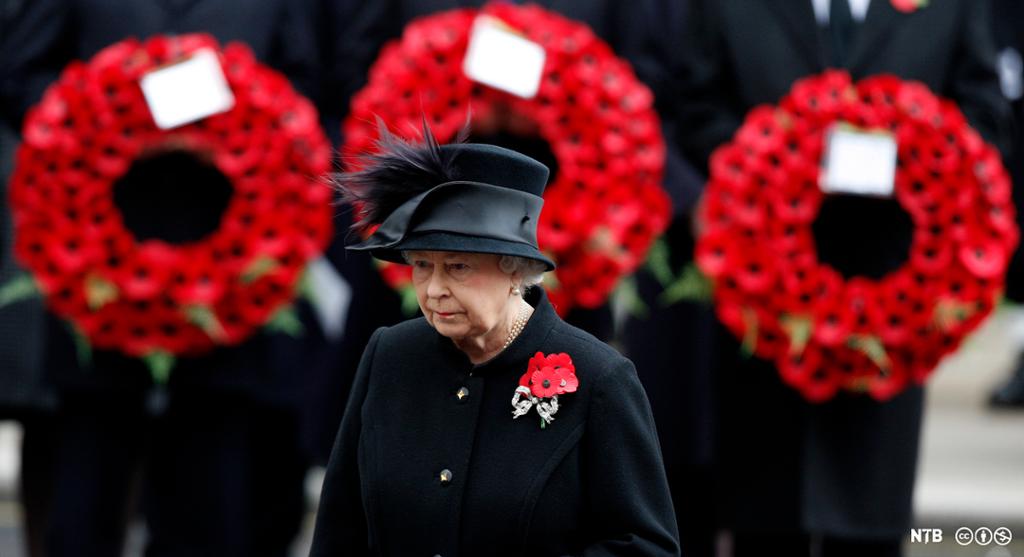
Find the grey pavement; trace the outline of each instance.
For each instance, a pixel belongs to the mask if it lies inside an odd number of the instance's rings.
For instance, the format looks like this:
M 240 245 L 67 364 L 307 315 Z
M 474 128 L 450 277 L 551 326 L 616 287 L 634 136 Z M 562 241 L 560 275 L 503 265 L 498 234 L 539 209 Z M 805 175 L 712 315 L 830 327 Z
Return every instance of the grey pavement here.
M 1020 324 L 1024 319 L 1024 310 L 1015 307 L 1003 309 L 965 342 L 960 351 L 943 362 L 931 379 L 928 394 L 915 503 L 916 525 L 923 528 L 943 528 L 944 541 L 938 544 L 908 544 L 908 556 L 913 557 L 1024 557 L 1024 411 L 992 411 L 986 407 L 986 400 L 992 388 L 1006 378 L 1016 363 L 1020 342 Z M 982 547 L 976 543 L 961 547 L 953 538 L 956 531 L 963 527 L 974 529 L 986 527 L 992 530 L 1001 527 L 1009 528 L 1015 539 L 1005 548 L 992 543 Z

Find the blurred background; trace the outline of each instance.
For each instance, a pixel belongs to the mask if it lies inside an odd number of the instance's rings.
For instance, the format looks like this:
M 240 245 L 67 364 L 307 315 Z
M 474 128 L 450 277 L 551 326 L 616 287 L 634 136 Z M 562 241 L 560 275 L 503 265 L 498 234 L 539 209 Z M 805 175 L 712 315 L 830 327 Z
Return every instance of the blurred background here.
M 289 317 L 303 334 L 263 328 L 235 345 L 177 359 L 166 384 L 156 379 L 153 366 L 111 348 L 81 356 L 81 338 L 38 296 L 22 296 L 17 286 L 27 272 L 18 259 L 9 184 L 33 109 L 65 68 L 129 37 L 209 33 L 221 44 L 244 42 L 259 62 L 281 73 L 318 110 L 314 129 L 336 155 L 361 137 L 346 135 L 367 122 L 345 123 L 385 46 L 417 19 L 485 4 L 471 0 L 0 0 L 0 214 L 0 556 L 298 556 L 307 554 L 322 476 L 356 365 L 372 331 L 414 316 L 403 296 L 365 255 L 343 253 L 351 208 L 333 207 L 334 235 L 306 271 L 311 297 L 295 299 Z M 666 283 L 651 264 L 632 270 L 611 296 L 574 307 L 563 317 L 616 346 L 634 361 L 652 402 L 679 519 L 684 555 L 1024 557 L 1024 309 L 1016 305 L 1024 286 L 1018 255 L 1006 272 L 1006 298 L 933 373 L 925 387 L 911 386 L 888 401 L 843 391 L 826 403 L 810 403 L 780 381 L 772 364 L 753 358 L 738 360 L 739 343 L 716 323 L 710 300 L 692 295 L 665 300 Z M 1024 180 L 1024 4 L 1012 0 L 550 0 L 536 5 L 588 27 L 650 89 L 665 150 L 662 184 L 672 215 L 658 246 L 673 270 L 692 266 L 697 216 L 711 152 L 730 139 L 751 107 L 779 101 L 796 79 L 838 67 L 859 79 L 884 72 L 925 83 L 938 95 L 955 101 L 981 136 L 999 149 L 1014 181 Z M 131 234 L 175 244 L 217 228 L 227 193 L 207 164 L 158 157 L 134 165 L 115 187 L 140 193 L 117 201 Z M 832 263 L 847 276 L 872 276 L 905 253 L 910 236 L 891 220 L 895 201 L 834 209 L 816 240 L 834 248 Z M 558 169 L 558 157 L 548 141 L 510 112 L 479 118 L 457 102 L 451 108 L 455 128 L 470 118 L 470 138 L 517 148 Z M 462 73 L 461 61 L 422 60 L 413 89 L 444 98 Z M 955 531 L 1008 528 L 1013 541 L 957 543 Z M 829 234 L 856 237 L 853 243 L 831 242 Z M 844 257 L 842 250 L 863 250 L 867 257 Z M 941 528 L 941 542 L 921 535 Z

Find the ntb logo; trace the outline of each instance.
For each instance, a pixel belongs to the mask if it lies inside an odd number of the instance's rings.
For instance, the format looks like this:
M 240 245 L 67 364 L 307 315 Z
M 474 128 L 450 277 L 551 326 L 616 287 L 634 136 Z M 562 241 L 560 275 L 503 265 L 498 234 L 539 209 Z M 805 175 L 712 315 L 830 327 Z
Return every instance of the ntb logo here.
M 910 533 L 911 543 L 922 543 L 926 544 L 933 543 L 941 543 L 943 540 L 943 533 L 942 529 L 936 528 L 920 528 L 916 529 L 911 529 Z

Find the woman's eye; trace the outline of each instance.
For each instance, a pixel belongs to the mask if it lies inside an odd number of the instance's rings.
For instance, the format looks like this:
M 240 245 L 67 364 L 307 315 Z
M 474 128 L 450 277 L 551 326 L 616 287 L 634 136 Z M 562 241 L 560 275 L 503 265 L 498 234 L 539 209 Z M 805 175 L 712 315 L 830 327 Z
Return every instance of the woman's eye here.
M 421 269 L 426 269 L 430 267 L 430 262 L 421 260 L 417 260 L 413 262 L 413 264 L 414 268 Z
M 453 276 L 458 277 L 466 275 L 470 269 L 470 265 L 463 263 L 452 263 L 447 265 L 448 272 Z

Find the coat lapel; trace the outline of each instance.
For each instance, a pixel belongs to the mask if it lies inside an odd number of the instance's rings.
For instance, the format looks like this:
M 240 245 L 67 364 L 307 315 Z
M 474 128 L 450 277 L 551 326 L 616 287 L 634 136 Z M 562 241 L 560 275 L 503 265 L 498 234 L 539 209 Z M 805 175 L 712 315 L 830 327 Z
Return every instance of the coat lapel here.
M 819 35 L 819 27 L 814 12 L 811 0 L 766 0 L 764 3 L 771 7 L 784 22 L 789 29 L 791 36 L 797 44 L 799 54 L 812 66 L 814 72 L 822 70 L 825 66 L 822 47 Z
M 159 0 L 159 4 L 163 7 L 166 13 L 178 16 L 185 13 L 191 9 L 199 0 Z
M 892 26 L 907 16 L 898 12 L 891 4 L 890 0 L 871 0 L 865 19 L 857 32 L 847 65 L 851 72 L 856 75 L 872 57 L 892 36 L 890 32 Z

